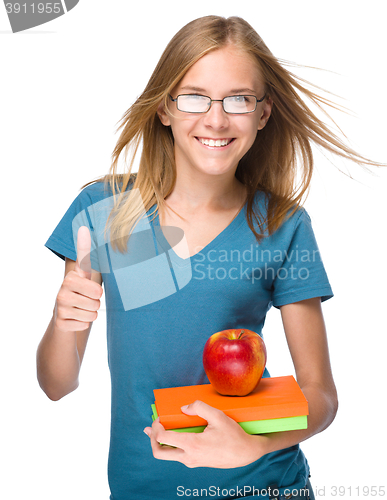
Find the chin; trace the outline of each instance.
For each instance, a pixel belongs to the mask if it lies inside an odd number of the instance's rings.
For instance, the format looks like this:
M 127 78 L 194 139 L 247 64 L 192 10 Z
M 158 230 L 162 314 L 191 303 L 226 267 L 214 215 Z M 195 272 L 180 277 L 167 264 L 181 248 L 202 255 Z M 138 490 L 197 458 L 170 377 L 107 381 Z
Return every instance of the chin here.
M 236 172 L 237 165 L 233 166 L 225 166 L 224 163 L 222 165 L 216 164 L 210 164 L 206 166 L 201 165 L 200 170 L 201 172 L 205 174 L 213 177 L 220 176 L 235 175 L 235 170 Z

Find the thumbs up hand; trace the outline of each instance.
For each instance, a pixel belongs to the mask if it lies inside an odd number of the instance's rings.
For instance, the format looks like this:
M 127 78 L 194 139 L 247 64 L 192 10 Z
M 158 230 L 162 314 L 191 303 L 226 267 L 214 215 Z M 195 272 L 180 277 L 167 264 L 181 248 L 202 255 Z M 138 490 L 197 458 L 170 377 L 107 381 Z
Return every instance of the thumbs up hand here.
M 103 290 L 100 284 L 92 280 L 90 255 L 91 249 L 91 240 L 90 233 L 87 227 L 84 226 L 78 229 L 77 246 L 77 259 L 75 263 L 71 261 L 66 264 L 66 275 L 57 296 L 55 305 L 54 314 L 55 324 L 57 329 L 65 332 L 85 331 L 97 317 Z

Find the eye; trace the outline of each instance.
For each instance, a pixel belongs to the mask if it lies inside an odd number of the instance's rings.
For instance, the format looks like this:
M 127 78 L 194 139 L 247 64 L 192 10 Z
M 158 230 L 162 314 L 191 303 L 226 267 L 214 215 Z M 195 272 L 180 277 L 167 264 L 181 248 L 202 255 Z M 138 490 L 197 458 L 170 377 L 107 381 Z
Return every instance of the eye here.
M 185 94 L 178 96 L 177 106 L 179 110 L 184 112 L 201 113 L 207 111 L 211 102 L 209 98 L 199 94 Z
M 236 103 L 249 103 L 251 99 L 249 98 L 251 97 L 243 95 L 239 95 L 237 96 L 233 96 L 233 101 Z

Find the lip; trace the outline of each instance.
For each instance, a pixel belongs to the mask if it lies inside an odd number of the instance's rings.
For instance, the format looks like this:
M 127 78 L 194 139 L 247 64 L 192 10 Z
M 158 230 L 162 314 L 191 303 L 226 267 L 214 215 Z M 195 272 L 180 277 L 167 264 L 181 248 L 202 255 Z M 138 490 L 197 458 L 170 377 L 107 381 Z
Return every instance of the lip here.
M 228 149 L 235 140 L 235 138 L 226 138 L 228 137 L 219 138 L 196 136 L 195 137 L 195 138 L 199 144 L 203 147 L 207 149 L 213 150 L 217 150 L 222 151 Z M 212 146 L 206 145 L 201 142 L 201 139 L 217 141 L 218 140 L 226 140 L 230 141 L 227 145 L 223 146 Z

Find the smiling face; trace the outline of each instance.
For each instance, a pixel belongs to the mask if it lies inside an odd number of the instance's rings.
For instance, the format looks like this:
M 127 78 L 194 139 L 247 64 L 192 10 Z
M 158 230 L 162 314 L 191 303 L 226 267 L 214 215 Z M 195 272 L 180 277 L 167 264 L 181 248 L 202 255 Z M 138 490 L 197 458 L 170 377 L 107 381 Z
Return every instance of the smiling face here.
M 169 116 L 161 107 L 158 115 L 165 126 L 171 126 L 174 142 L 174 148 L 177 174 L 184 171 L 204 175 L 233 176 L 240 160 L 253 145 L 258 131 L 264 127 L 270 115 L 271 109 L 271 100 L 267 98 L 262 102 L 257 104 L 257 110 L 248 114 L 228 114 L 224 112 L 221 102 L 213 102 L 208 113 L 198 114 L 187 113 L 178 110 L 174 101 L 168 104 L 173 116 Z M 254 95 L 260 100 L 265 94 L 264 84 L 257 65 L 251 57 L 232 46 L 228 46 L 205 55 L 191 67 L 180 82 L 171 93 L 173 99 L 182 94 L 198 94 L 208 96 L 216 100 L 235 95 Z

